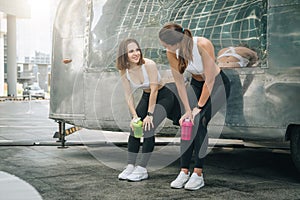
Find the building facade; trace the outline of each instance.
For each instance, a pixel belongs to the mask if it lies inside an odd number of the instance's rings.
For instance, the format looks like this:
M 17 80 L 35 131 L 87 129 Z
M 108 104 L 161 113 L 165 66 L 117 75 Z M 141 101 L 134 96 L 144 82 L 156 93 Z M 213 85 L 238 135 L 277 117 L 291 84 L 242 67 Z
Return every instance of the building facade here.
M 0 1 L 0 97 L 5 95 L 10 96 L 17 96 L 17 78 L 18 72 L 16 50 L 16 40 L 17 42 L 16 33 L 16 23 L 17 19 L 26 18 L 30 18 L 31 9 L 28 1 L 24 0 L 12 0 L 8 1 Z M 5 75 L 4 71 L 6 71 L 7 94 L 5 94 Z

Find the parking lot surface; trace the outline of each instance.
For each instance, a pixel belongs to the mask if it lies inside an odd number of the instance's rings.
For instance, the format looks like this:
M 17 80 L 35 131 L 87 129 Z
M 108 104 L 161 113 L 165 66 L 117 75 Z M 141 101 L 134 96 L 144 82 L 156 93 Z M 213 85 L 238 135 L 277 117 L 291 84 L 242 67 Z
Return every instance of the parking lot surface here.
M 174 138 L 158 138 L 158 144 L 149 165 L 149 179 L 141 182 L 135 182 L 119 181 L 117 177 L 124 166 L 126 161 L 126 147 L 127 133 L 91 130 L 83 129 L 67 137 L 67 148 L 60 148 L 60 144 L 53 137 L 54 132 L 57 131 L 57 124 L 48 118 L 49 100 L 35 100 L 23 102 L 0 102 L 0 172 L 12 175 L 29 184 L 39 194 L 41 198 L 47 200 L 57 199 L 61 200 L 70 199 L 189 199 L 300 199 L 300 183 L 299 174 L 293 165 L 288 149 L 283 148 L 279 149 L 245 147 L 238 141 L 232 145 L 227 144 L 210 147 L 210 151 L 207 157 L 204 170 L 205 187 L 196 191 L 187 191 L 183 189 L 170 189 L 170 182 L 175 179 L 179 171 L 179 162 L 178 157 L 179 151 L 178 140 Z M 31 188 L 25 191 L 12 187 L 10 191 L 21 199 L 26 199 L 26 195 L 32 194 Z M 3 194 L 0 189 L 0 199 L 8 199 L 9 193 Z M 0 184 L 1 189 L 5 186 L 5 180 L 1 179 Z M 172 141 L 169 145 L 166 141 Z

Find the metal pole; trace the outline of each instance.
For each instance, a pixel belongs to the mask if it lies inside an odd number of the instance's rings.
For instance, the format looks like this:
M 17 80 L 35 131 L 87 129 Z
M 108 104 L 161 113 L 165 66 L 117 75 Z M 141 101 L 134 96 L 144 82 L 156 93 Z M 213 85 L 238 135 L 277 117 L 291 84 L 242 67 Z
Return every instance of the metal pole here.
M 1 27 L 0 28 L 0 96 L 4 96 L 4 40 L 3 33 L 1 31 Z M 1 25 L 1 23 L 0 21 L 0 27 Z M 0 17 L 1 18 L 1 15 Z M 0 20 L 1 21 L 1 19 Z
M 7 74 L 8 92 L 8 96 L 17 96 L 17 73 L 16 54 L 16 16 L 11 15 L 7 15 Z
M 61 141 L 62 146 L 58 147 L 59 148 L 67 148 L 65 145 L 66 139 L 65 141 L 66 134 L 65 127 L 65 123 L 62 121 L 57 122 L 59 123 L 59 137 Z

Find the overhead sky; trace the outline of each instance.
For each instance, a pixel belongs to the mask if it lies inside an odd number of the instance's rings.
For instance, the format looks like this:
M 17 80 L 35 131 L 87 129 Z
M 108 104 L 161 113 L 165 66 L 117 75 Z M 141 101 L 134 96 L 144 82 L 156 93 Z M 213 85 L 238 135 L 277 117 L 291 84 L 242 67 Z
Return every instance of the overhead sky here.
M 58 5 L 59 0 L 28 0 L 31 6 L 31 19 L 17 19 L 17 56 L 21 59 L 26 56 L 30 56 L 30 57 L 34 56 L 35 51 L 39 51 L 45 53 L 51 53 L 51 49 L 52 35 L 51 36 L 52 29 L 52 25 L 53 19 L 55 15 L 56 9 L 57 3 Z

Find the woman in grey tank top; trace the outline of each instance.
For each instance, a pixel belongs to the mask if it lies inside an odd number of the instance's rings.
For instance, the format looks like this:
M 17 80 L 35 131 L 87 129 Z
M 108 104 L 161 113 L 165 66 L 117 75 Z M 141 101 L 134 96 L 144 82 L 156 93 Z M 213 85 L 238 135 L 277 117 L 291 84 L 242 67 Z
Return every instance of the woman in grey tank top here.
M 172 120 L 174 124 L 178 124 L 181 115 L 180 110 L 180 105 L 174 93 L 162 84 L 160 80 L 161 78 L 155 62 L 152 60 L 144 58 L 140 47 L 138 43 L 135 39 L 125 39 L 120 43 L 117 55 L 117 61 L 116 65 L 119 70 L 121 77 L 125 95 L 129 110 L 132 116 L 132 120 L 130 124 L 131 128 L 130 134 L 128 140 L 128 156 L 127 165 L 120 175 L 117 177 L 121 180 L 140 181 L 148 178 L 148 173 L 146 168 L 155 144 L 155 130 L 162 121 L 167 117 Z M 143 123 L 143 135 L 142 154 L 140 162 L 137 162 L 137 157 L 141 143 L 141 139 L 134 136 L 132 124 L 133 121 L 138 121 L 136 120 L 141 119 Z M 142 96 L 137 106 L 135 108 L 133 94 L 135 89 L 139 89 L 143 90 Z

